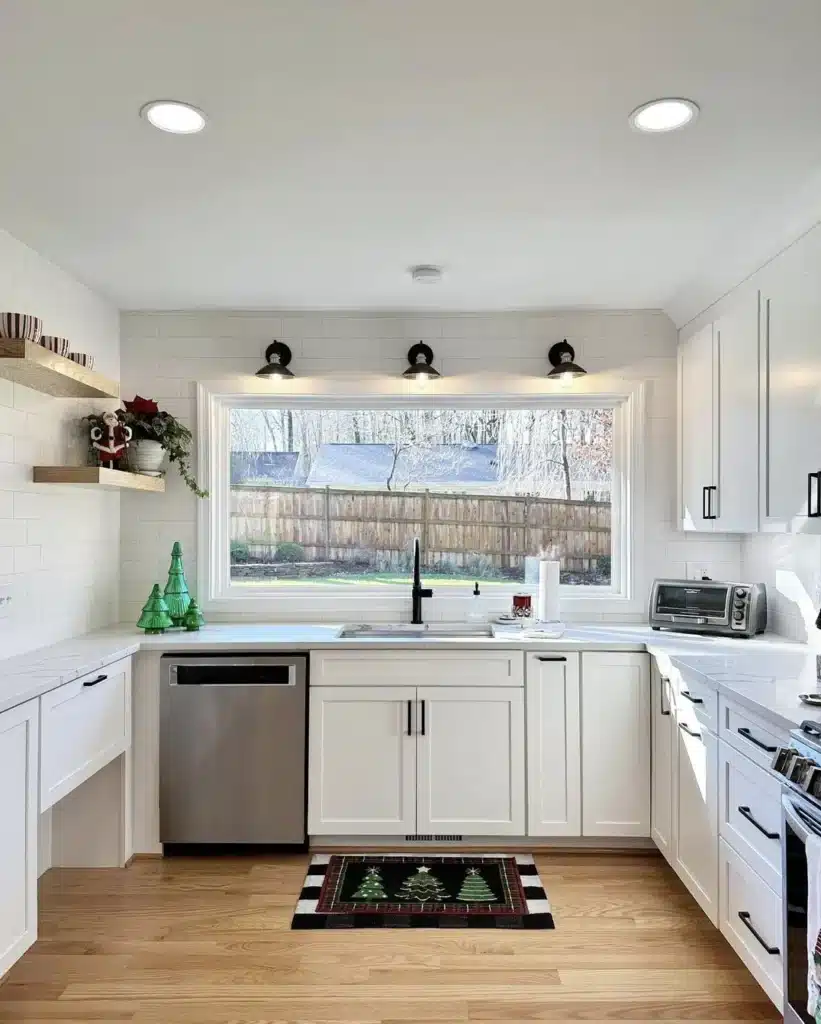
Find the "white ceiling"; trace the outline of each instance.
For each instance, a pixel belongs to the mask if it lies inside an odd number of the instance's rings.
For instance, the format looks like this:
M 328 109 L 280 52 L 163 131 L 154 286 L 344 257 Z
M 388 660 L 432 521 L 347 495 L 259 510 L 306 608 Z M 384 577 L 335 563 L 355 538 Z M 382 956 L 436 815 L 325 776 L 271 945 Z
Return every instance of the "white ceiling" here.
M 0 141 L 0 225 L 126 308 L 250 307 L 489 309 L 539 307 L 665 307 L 732 242 L 738 250 L 761 217 L 800 192 L 821 166 L 821 3 L 814 0 L 147 0 L 4 0 L 0 7 Z M 691 129 L 662 137 L 631 132 L 626 115 L 643 101 L 662 95 L 686 95 L 701 104 L 702 115 Z M 211 122 L 200 136 L 174 137 L 155 131 L 136 115 L 151 98 L 180 98 L 205 109 Z M 438 287 L 412 286 L 405 269 L 416 262 L 442 263 L 448 276 Z

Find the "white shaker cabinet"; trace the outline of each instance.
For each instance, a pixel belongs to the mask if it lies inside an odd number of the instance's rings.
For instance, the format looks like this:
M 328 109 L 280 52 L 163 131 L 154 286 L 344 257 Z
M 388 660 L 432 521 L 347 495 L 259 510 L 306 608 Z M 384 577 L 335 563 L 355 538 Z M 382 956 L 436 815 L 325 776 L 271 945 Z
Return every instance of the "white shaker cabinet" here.
M 565 654 L 528 654 L 526 664 L 528 819 L 527 834 L 531 836 L 581 836 L 581 764 L 579 654 L 569 652 Z
M 673 820 L 674 816 L 675 758 L 676 729 L 673 702 L 673 690 L 669 678 L 662 674 L 654 661 L 651 672 L 652 750 L 651 807 L 651 838 L 665 858 L 672 866 L 674 858 Z
M 0 978 L 37 938 L 37 865 L 39 701 L 35 699 L 0 714 L 0 820 L 3 824 L 0 846 Z
M 681 517 L 682 529 L 701 532 L 755 532 L 758 528 L 758 452 L 759 336 L 757 292 L 749 291 L 722 304 L 715 319 L 692 334 L 682 336 L 679 351 L 679 446 Z
M 650 837 L 651 774 L 651 728 L 649 655 L 641 653 L 615 653 L 582 653 L 581 704 L 582 785 L 583 798 L 582 834 L 588 836 Z
M 761 420 L 761 520 L 763 529 L 821 533 L 821 454 L 817 441 L 821 434 L 821 293 L 818 284 L 821 267 L 821 232 L 815 230 L 782 254 L 761 273 L 762 329 L 761 350 L 762 397 Z
M 718 761 L 716 736 L 699 723 L 695 714 L 680 708 L 677 717 L 675 762 L 674 819 L 674 869 L 714 925 L 718 926 Z
M 309 772 L 309 803 L 308 830 L 310 834 L 361 835 L 405 835 L 415 832 L 416 808 L 416 738 L 414 734 L 415 689 L 406 687 L 346 686 L 323 686 L 310 689 Z
M 417 833 L 481 836 L 523 835 L 525 831 L 524 708 L 523 689 L 511 687 L 439 687 L 417 687 L 418 728 L 417 733 Z

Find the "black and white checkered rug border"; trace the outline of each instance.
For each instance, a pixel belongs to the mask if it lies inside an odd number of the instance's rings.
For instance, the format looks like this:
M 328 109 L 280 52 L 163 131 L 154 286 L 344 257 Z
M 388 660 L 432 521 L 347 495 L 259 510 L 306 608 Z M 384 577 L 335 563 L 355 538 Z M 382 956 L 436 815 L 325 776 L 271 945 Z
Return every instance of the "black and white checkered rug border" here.
M 529 854 L 498 853 L 424 854 L 396 854 L 397 858 L 415 856 L 421 857 L 473 859 L 513 857 L 525 894 L 528 914 L 495 917 L 462 915 L 417 914 L 404 916 L 360 913 L 356 914 L 324 914 L 317 911 L 322 884 L 332 855 L 319 854 L 312 857 L 295 910 L 291 926 L 294 930 L 321 929 L 389 928 L 463 928 L 528 930 L 533 929 L 553 929 L 555 926 L 548 897 L 539 877 L 534 858 Z M 388 857 L 392 855 L 375 852 L 364 852 L 351 855 L 359 857 Z

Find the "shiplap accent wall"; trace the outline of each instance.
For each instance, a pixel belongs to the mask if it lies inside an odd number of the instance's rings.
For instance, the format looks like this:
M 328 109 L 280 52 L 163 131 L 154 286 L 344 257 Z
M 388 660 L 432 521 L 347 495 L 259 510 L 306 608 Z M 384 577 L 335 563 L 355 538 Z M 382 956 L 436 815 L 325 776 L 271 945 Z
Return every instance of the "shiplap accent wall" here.
M 118 495 L 60 487 L 33 486 L 32 465 L 80 464 L 86 461 L 86 449 L 77 423 L 87 412 L 117 405 L 86 400 L 53 398 L 0 378 L 0 584 L 12 586 L 12 603 L 7 614 L 0 617 L 0 657 L 10 656 L 118 621 L 118 606 L 120 509 Z M 119 315 L 117 309 L 5 232 L 0 231 L 0 310 L 29 313 L 43 318 L 45 333 L 68 337 L 77 350 L 94 354 L 98 370 L 116 380 L 119 376 Z
M 735 576 L 739 573 L 741 543 L 739 537 L 687 536 L 676 530 L 676 330 L 666 314 L 656 311 L 428 315 L 241 312 L 126 313 L 121 317 L 123 394 L 150 397 L 194 427 L 196 382 L 254 372 L 262 365 L 264 348 L 274 337 L 288 343 L 294 352 L 293 371 L 306 377 L 358 375 L 368 373 L 401 374 L 409 345 L 421 339 L 433 345 L 438 369 L 446 375 L 487 374 L 502 365 L 508 372 L 543 376 L 549 368 L 546 357 L 550 345 L 566 336 L 576 348 L 579 362 L 589 370 L 648 382 L 646 455 L 645 568 L 639 587 L 646 595 L 650 580 L 657 575 L 683 576 L 696 565 L 705 567 L 718 578 Z M 122 616 L 125 621 L 135 620 L 152 584 L 166 579 L 171 545 L 177 538 L 184 546 L 189 583 L 197 587 L 196 504 L 172 470 L 166 495 L 122 494 Z M 611 610 L 584 617 L 615 621 L 623 617 Z M 285 612 L 272 606 L 272 620 Z

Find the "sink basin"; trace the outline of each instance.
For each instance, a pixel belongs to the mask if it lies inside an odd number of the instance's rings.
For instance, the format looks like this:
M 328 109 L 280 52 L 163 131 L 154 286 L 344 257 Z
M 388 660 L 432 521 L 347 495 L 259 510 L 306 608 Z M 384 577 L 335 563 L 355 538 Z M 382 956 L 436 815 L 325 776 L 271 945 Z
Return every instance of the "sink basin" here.
M 462 625 L 453 626 L 425 624 L 421 625 L 403 624 L 370 625 L 365 624 L 345 625 L 339 634 L 340 638 L 381 639 L 431 639 L 442 638 L 465 639 L 490 638 L 494 636 L 493 627 L 489 625 L 466 626 Z

